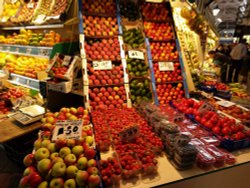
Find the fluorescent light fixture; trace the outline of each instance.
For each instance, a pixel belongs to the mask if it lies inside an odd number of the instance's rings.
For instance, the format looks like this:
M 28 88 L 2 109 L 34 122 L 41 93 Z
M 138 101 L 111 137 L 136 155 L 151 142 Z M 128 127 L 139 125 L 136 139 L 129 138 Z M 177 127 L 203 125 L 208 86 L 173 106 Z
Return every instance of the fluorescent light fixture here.
M 220 9 L 218 8 L 216 8 L 212 10 L 213 15 L 216 16 L 217 16 L 220 11 Z
M 222 19 L 221 18 L 217 18 L 217 20 L 220 24 L 222 21 Z

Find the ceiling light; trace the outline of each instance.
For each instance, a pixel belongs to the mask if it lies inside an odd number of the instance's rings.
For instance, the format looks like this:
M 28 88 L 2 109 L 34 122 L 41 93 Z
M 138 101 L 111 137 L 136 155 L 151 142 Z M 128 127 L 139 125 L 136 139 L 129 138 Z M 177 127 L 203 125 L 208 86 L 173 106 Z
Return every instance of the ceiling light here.
M 212 10 L 213 15 L 216 16 L 217 16 L 220 11 L 220 9 L 218 8 L 216 8 Z
M 217 20 L 220 24 L 222 21 L 222 19 L 221 18 L 217 18 Z

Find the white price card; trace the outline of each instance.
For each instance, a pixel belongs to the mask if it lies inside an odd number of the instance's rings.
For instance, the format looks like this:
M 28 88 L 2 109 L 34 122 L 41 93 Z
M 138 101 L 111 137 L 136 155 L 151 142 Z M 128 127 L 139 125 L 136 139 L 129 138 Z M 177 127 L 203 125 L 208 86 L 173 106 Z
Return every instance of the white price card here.
M 0 45 L 0 51 L 4 50 L 3 49 L 2 45 L 1 47 Z
M 130 50 L 129 52 L 128 50 L 128 54 L 129 58 L 134 59 L 140 59 L 144 60 L 144 53 L 140 51 L 133 50 Z
M 34 7 L 34 3 L 31 2 L 27 4 L 27 8 L 33 9 Z
M 39 55 L 44 56 L 49 56 L 50 55 L 50 51 L 47 49 L 40 49 L 39 51 Z
M 159 70 L 162 71 L 174 71 L 174 66 L 173 62 L 160 62 L 158 63 L 159 67 Z
M 91 62 L 93 63 L 93 69 L 96 70 L 108 70 L 112 69 L 112 62 L 109 60 L 104 60 L 100 61 L 95 61 Z
M 11 0 L 11 3 L 14 4 L 18 1 L 16 0 Z
M 26 48 L 26 54 L 31 54 L 32 50 L 32 48 Z
M 45 19 L 46 15 L 42 14 L 43 15 L 38 15 L 35 21 L 35 23 L 43 23 Z
M 217 101 L 216 103 L 221 106 L 225 107 L 229 107 L 235 105 L 235 103 L 228 101 L 222 100 L 224 101 Z
M 137 137 L 139 134 L 139 129 L 137 125 L 136 125 L 126 128 L 119 133 L 120 139 L 123 141 L 130 141 Z
M 81 120 L 66 120 L 62 121 L 58 121 L 56 122 L 56 126 L 53 132 L 53 135 L 52 140 L 56 140 L 61 138 L 64 139 L 69 139 L 71 138 L 76 139 L 80 139 L 82 136 L 82 127 L 83 121 Z
M 206 102 L 204 102 L 200 107 L 198 110 L 198 112 L 203 113 L 204 113 L 208 111 L 216 111 L 214 107 L 210 104 Z
M 7 46 L 6 49 L 6 51 L 10 51 L 10 46 Z

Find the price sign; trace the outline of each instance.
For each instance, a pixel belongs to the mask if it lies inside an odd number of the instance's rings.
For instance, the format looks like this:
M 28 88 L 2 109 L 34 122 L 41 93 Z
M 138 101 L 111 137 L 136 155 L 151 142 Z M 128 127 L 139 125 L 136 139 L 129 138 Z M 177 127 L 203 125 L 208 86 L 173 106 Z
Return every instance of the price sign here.
M 173 121 L 176 122 L 182 122 L 185 118 L 184 114 L 182 113 L 176 113 L 174 116 L 174 117 Z
M 127 52 L 129 53 L 128 54 L 129 58 L 134 59 L 140 59 L 144 60 L 144 53 L 140 51 L 131 50 Z
M 33 9 L 34 7 L 34 3 L 31 2 L 27 4 L 27 8 Z
M 15 50 L 16 53 L 20 52 L 19 51 L 19 47 L 16 47 Z
M 39 55 L 44 56 L 49 56 L 50 55 L 50 51 L 47 49 L 40 49 L 39 51 Z
M 221 106 L 225 107 L 229 107 L 235 105 L 235 103 L 228 101 L 217 101 L 216 103 L 220 105 Z
M 4 50 L 3 49 L 2 45 L 1 47 L 0 45 L 0 51 Z
M 71 138 L 76 139 L 80 139 L 82 135 L 82 124 L 83 124 L 82 120 L 65 120 L 63 121 L 57 121 L 56 126 L 53 132 L 53 135 L 52 140 L 56 140 L 61 138 L 65 139 L 69 139 Z
M 32 48 L 26 48 L 26 54 L 31 54 L 32 50 Z
M 159 67 L 159 70 L 162 71 L 174 71 L 174 66 L 173 62 L 160 62 L 158 63 Z
M 16 0 L 11 0 L 11 3 L 14 4 L 18 1 Z
M 105 60 L 101 61 L 93 61 L 93 69 L 96 70 L 108 70 L 112 69 L 112 62 L 109 60 Z
M 10 46 L 7 46 L 6 49 L 6 51 L 10 51 Z
M 198 112 L 203 113 L 207 112 L 208 111 L 216 111 L 213 106 L 206 102 L 204 102 L 200 107 L 198 110 Z
M 126 128 L 119 133 L 119 135 L 122 141 L 130 141 L 137 137 L 139 134 L 139 130 L 137 125 L 136 125 Z
M 36 23 L 40 23 L 44 22 L 46 15 L 42 14 L 43 15 L 38 15 L 35 21 Z

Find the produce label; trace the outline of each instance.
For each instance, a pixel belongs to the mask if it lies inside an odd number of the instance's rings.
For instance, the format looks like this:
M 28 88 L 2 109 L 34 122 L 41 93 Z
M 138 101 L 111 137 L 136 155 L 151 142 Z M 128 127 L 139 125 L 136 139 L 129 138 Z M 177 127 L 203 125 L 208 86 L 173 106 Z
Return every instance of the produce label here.
M 34 7 L 34 3 L 31 2 L 27 4 L 27 7 L 33 9 Z
M 216 103 L 220 105 L 221 106 L 225 107 L 229 107 L 235 105 L 235 103 L 228 101 L 217 101 Z
M 26 51 L 27 54 L 31 54 L 32 50 L 32 48 L 27 48 Z
M 214 107 L 210 104 L 206 102 L 204 102 L 200 107 L 198 110 L 198 112 L 203 113 L 204 113 L 208 111 L 216 111 Z
M 160 62 L 158 63 L 159 65 L 159 70 L 162 71 L 174 71 L 174 67 L 173 62 Z
M 129 53 L 128 54 L 129 58 L 134 59 L 140 59 L 144 60 L 144 53 L 140 51 L 131 50 L 127 52 Z
M 56 126 L 53 132 L 53 135 L 52 139 L 53 141 L 61 138 L 64 139 L 69 139 L 71 138 L 76 139 L 80 139 L 82 135 L 82 124 L 83 124 L 82 120 L 66 120 L 62 121 L 58 121 L 56 122 Z
M 47 15 L 41 14 L 43 15 L 38 15 L 35 21 L 37 23 L 42 23 L 44 20 L 46 16 Z
M 112 62 L 109 60 L 105 60 L 101 61 L 93 61 L 93 69 L 96 70 L 108 70 L 112 69 Z
M 18 1 L 16 0 L 11 0 L 11 3 L 14 4 Z
M 40 49 L 38 53 L 40 54 L 38 55 L 45 56 L 49 56 L 50 54 L 50 50 L 46 49 Z
M 139 134 L 139 130 L 137 125 L 136 125 L 126 128 L 119 133 L 119 135 L 122 141 L 130 141 L 136 138 Z

